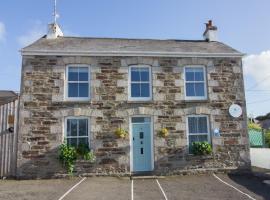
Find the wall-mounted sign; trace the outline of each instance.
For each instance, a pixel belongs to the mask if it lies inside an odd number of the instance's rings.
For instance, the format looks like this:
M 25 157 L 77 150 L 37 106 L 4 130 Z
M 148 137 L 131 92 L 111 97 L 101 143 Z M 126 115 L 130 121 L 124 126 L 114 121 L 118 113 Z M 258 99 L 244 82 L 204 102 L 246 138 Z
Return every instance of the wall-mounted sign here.
M 215 128 L 214 131 L 214 136 L 216 137 L 220 137 L 220 130 L 217 128 Z
M 232 104 L 229 109 L 229 112 L 232 117 L 237 118 L 241 116 L 242 114 L 242 109 L 239 105 L 235 104 Z

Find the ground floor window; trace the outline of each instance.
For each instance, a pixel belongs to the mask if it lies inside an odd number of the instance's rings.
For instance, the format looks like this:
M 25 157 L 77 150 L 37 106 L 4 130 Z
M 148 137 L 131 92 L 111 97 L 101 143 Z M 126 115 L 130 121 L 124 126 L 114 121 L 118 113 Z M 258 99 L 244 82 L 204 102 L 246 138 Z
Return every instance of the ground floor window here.
M 191 115 L 193 116 L 188 116 L 187 119 L 188 127 L 187 125 L 188 131 L 188 144 L 190 148 L 192 144 L 194 142 L 204 142 L 204 141 L 208 142 L 210 141 L 209 130 L 208 116 L 204 115 Z
M 77 147 L 80 145 L 84 145 L 88 147 L 89 147 L 89 119 L 85 117 L 70 117 L 66 119 L 66 132 L 65 139 L 67 140 L 67 144 L 72 146 Z

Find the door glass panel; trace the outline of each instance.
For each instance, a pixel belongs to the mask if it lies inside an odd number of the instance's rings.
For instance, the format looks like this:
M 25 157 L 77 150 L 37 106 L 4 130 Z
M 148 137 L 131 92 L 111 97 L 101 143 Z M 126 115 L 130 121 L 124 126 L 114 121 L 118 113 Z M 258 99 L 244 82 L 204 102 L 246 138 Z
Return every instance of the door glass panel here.
M 151 122 L 151 118 L 149 117 L 133 117 L 132 119 L 132 123 L 142 123 Z

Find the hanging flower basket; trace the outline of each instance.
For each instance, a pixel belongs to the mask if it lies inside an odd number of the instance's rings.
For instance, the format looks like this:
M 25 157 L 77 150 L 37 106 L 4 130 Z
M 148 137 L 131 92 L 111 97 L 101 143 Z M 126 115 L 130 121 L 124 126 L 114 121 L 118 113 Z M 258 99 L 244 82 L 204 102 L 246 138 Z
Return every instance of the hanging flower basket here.
M 165 138 L 169 135 L 169 132 L 167 128 L 162 128 L 159 132 L 159 136 Z
M 125 130 L 121 128 L 117 128 L 115 132 L 115 135 L 118 137 L 123 139 L 127 137 L 128 136 L 128 132 Z

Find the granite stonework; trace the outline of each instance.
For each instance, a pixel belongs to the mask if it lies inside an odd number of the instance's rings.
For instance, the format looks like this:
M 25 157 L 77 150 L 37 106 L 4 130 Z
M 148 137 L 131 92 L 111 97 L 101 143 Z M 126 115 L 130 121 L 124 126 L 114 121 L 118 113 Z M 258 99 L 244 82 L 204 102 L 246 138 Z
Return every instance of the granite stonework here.
M 76 172 L 81 174 L 86 173 L 108 175 L 126 175 L 130 173 L 130 138 L 122 139 L 117 138 L 114 133 L 115 129 L 119 127 L 129 130 L 129 117 L 136 115 L 148 115 L 153 117 L 154 131 L 154 174 L 171 174 L 179 170 L 206 169 L 215 168 L 219 169 L 226 168 L 249 168 L 250 165 L 246 118 L 246 111 L 241 58 L 178 58 L 134 57 L 76 57 L 54 56 L 23 56 L 20 112 L 18 166 L 17 177 L 49 177 L 66 172 L 58 161 L 58 148 L 64 139 L 64 119 L 68 116 L 88 116 L 90 120 L 90 135 L 91 147 L 94 151 L 97 158 L 96 162 L 92 164 L 84 161 L 78 161 L 76 165 Z M 202 157 L 188 155 L 187 147 L 186 116 L 191 114 L 205 114 L 209 116 L 212 144 L 214 152 L 212 156 Z M 65 101 L 65 72 L 67 64 L 90 64 L 91 88 L 91 101 L 83 102 L 71 102 Z M 135 64 L 151 65 L 152 73 L 153 100 L 146 102 L 128 102 L 128 66 Z M 203 101 L 187 101 L 184 97 L 184 77 L 183 70 L 185 65 L 199 65 L 206 66 L 207 75 L 208 99 Z M 235 119 L 229 115 L 228 108 L 233 103 L 238 103 L 243 109 L 242 117 Z M 163 126 L 169 130 L 169 135 L 166 139 L 158 137 L 158 132 Z M 212 133 L 214 128 L 220 128 L 221 137 L 214 137 Z

